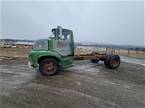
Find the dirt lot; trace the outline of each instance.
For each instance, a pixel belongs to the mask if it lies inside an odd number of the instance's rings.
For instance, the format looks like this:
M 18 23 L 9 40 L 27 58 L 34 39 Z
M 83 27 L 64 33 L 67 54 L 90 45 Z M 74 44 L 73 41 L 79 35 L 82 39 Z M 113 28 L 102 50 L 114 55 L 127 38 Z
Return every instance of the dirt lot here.
M 27 59 L 18 58 L 20 59 L 2 60 L 0 62 L 0 108 L 145 108 L 145 67 L 138 65 L 122 63 L 119 69 L 113 70 L 109 70 L 104 67 L 103 63 L 94 64 L 89 61 L 75 61 L 75 66 L 66 70 L 62 70 L 60 74 L 52 77 L 46 77 L 41 75 L 33 70 L 28 68 L 27 63 Z

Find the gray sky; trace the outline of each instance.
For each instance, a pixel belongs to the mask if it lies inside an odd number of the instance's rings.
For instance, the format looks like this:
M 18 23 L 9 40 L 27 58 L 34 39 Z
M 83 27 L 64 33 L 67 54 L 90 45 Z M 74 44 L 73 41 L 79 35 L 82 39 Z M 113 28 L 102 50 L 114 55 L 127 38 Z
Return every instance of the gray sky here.
M 126 45 L 130 45 L 145 46 L 144 25 L 144 1 L 114 1 L 90 1 L 92 2 L 86 1 L 46 1 L 40 1 L 1 1 L 1 20 L 0 24 L 1 36 L 3 38 L 34 39 L 43 38 L 47 38 L 51 33 L 51 28 L 55 27 L 60 24 L 62 27 L 72 29 L 74 33 L 75 41 L 80 42 L 95 42 L 109 44 Z

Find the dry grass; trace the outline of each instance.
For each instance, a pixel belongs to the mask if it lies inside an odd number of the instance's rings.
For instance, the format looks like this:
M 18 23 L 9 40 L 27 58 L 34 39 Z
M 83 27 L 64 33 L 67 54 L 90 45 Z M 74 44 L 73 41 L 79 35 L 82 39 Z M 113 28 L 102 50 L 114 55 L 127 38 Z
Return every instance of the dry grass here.
M 138 58 L 145 59 L 145 52 L 141 51 L 133 51 L 129 50 L 131 51 L 125 50 L 120 49 L 118 50 L 110 48 L 108 49 L 104 48 L 100 48 L 88 47 L 90 48 L 86 47 L 82 47 L 80 48 L 76 48 L 75 53 L 75 55 L 86 54 L 93 52 L 105 53 L 110 54 L 117 54 L 121 56 L 124 56 Z
M 0 57 L 28 57 L 28 52 L 29 54 L 30 49 L 22 48 L 0 48 Z
M 120 53 L 119 51 L 115 51 L 115 53 L 120 55 L 130 57 L 141 58 L 145 59 L 145 52 L 141 51 L 132 51 L 124 50 L 120 50 Z

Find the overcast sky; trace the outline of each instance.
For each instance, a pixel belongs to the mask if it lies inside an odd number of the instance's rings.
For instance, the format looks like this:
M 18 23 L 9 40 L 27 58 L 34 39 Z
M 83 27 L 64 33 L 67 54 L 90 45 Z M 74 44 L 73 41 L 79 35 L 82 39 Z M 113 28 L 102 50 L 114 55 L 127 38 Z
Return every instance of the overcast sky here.
M 132 0 L 126 1 L 115 1 L 110 0 L 104 1 L 90 1 L 92 2 L 86 1 L 46 1 L 48 0 L 40 1 L 2 1 L 1 4 L 1 23 L 0 21 L 1 38 L 27 39 L 32 39 L 34 40 L 40 38 L 47 38 L 51 33 L 51 28 L 55 27 L 60 24 L 62 27 L 72 29 L 74 34 L 75 41 L 80 42 L 95 42 L 108 44 L 127 45 L 145 46 L 144 25 L 144 1 L 130 1 Z

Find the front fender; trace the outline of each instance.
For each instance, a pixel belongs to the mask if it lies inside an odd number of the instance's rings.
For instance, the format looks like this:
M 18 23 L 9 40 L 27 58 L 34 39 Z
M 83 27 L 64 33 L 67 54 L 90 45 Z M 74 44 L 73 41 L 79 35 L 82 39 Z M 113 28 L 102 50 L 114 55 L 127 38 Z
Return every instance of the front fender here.
M 37 67 L 38 63 L 38 59 L 45 56 L 49 56 L 57 58 L 59 60 L 61 60 L 62 56 L 61 58 L 61 55 L 55 52 L 51 51 L 34 51 L 32 50 L 29 55 L 29 61 L 30 61 L 33 66 L 34 64 L 34 67 Z

